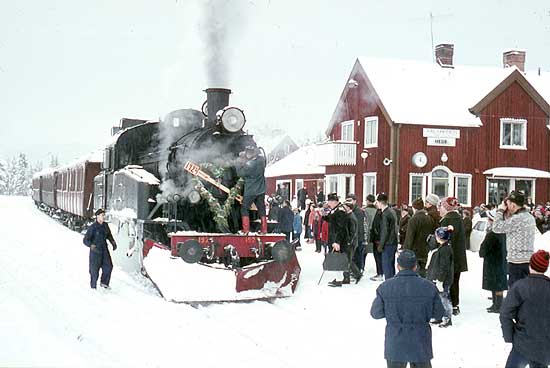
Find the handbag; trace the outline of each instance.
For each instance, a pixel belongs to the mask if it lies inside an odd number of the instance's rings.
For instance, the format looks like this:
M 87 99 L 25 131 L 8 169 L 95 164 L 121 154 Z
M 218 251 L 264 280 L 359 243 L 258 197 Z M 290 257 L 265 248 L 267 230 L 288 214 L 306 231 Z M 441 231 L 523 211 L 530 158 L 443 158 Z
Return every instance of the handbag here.
M 332 252 L 326 254 L 323 263 L 323 271 L 347 271 L 349 268 L 349 262 L 347 254 L 338 252 Z

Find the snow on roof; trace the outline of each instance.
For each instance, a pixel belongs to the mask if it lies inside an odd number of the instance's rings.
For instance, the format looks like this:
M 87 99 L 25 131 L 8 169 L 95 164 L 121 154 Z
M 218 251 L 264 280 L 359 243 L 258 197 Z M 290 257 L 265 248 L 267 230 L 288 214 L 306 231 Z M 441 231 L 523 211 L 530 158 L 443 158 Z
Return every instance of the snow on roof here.
M 490 175 L 498 177 L 500 176 L 505 177 L 516 177 L 523 178 L 521 177 L 530 178 L 550 178 L 550 172 L 539 170 L 527 168 L 513 167 L 498 167 L 496 168 L 490 169 L 483 172 L 484 175 Z
M 276 177 L 281 176 L 301 174 L 305 175 L 310 174 L 317 174 L 324 175 L 326 171 L 324 166 L 318 166 L 318 158 L 319 150 L 316 145 L 311 145 L 302 147 L 280 160 L 267 167 L 265 171 L 265 177 Z
M 137 165 L 132 165 L 124 168 L 117 172 L 125 174 L 133 178 L 134 180 L 152 185 L 160 185 L 160 180 L 155 176 L 141 167 Z
M 447 126 L 482 126 L 481 120 L 468 111 L 490 92 L 517 68 L 500 68 L 465 66 L 456 65 L 451 68 L 444 68 L 434 63 L 393 59 L 380 59 L 361 57 L 358 60 L 392 120 L 396 123 Z
M 527 79 L 545 100 L 550 104 L 550 72 L 546 71 L 541 71 L 539 76 L 539 71 L 529 71 L 525 73 Z
M 104 150 L 100 149 L 81 156 L 66 163 L 57 167 L 51 167 L 45 168 L 34 174 L 32 178 L 35 178 L 53 173 L 54 172 L 64 170 L 85 162 L 92 162 L 101 163 L 103 160 L 103 151 Z

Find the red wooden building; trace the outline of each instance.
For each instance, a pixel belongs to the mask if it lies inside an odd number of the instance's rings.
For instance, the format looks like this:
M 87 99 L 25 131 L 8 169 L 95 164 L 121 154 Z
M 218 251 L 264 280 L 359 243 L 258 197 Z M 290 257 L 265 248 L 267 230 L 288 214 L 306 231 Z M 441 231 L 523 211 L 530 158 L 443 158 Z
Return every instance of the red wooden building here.
M 302 147 L 276 162 L 268 166 L 265 171 L 267 192 L 265 192 L 269 195 L 276 193 L 278 184 L 283 189 L 283 193 L 288 193 L 287 199 L 292 200 L 299 189 L 306 186 L 309 198 L 314 199 L 319 189 L 324 189 L 324 185 L 325 167 L 319 165 L 317 161 L 319 154 L 319 146 L 312 145 Z
M 411 203 L 414 198 L 432 193 L 441 196 L 456 196 L 464 207 L 470 207 L 483 203 L 497 203 L 513 189 L 522 189 L 537 202 L 550 200 L 550 73 L 524 73 L 525 51 L 510 51 L 503 54 L 503 68 L 453 66 L 453 45 L 445 44 L 436 48 L 437 64 L 401 60 L 357 59 L 344 87 L 326 133 L 331 141 L 324 145 L 323 164 L 326 168 L 327 192 L 337 192 L 342 197 L 352 191 L 364 198 L 370 193 L 386 192 L 394 203 Z

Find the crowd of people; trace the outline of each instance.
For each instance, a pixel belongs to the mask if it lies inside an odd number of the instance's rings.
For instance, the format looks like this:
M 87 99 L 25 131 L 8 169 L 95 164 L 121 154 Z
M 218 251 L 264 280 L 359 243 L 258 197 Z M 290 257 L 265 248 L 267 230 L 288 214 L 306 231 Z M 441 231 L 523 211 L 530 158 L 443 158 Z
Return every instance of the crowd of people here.
M 550 302 L 550 279 L 544 275 L 548 267 L 549 254 L 545 251 L 534 252 L 535 233 L 548 231 L 550 204 L 535 206 L 519 191 L 512 191 L 499 206 L 481 204 L 471 212 L 461 207 L 457 199 L 453 197 L 440 198 L 434 194 L 413 200 L 411 207 L 389 205 L 387 194 L 367 195 L 365 206 L 359 207 L 355 194 L 348 194 L 343 202 L 334 192 L 310 202 L 306 198 L 292 214 L 290 202 L 284 201 L 282 208 L 275 210 L 276 216 L 269 216 L 276 220 L 289 241 L 291 232 L 298 250 L 302 232 L 307 243 L 315 243 L 317 253 L 341 252 L 347 255 L 349 265 L 341 280 L 331 280 L 328 285 L 334 287 L 359 282 L 363 277 L 367 255 L 372 252 L 377 273 L 369 278 L 373 281 L 385 281 L 379 286 L 371 311 L 372 318 L 387 318 L 385 356 L 389 367 L 405 367 L 408 361 L 415 367 L 430 367 L 432 357 L 431 338 L 426 339 L 425 329 L 432 323 L 444 328 L 452 325 L 452 318 L 460 315 L 460 275 L 468 270 L 466 252 L 473 226 L 480 218 L 487 217 L 486 235 L 479 249 L 479 256 L 483 258 L 482 288 L 491 292 L 492 305 L 487 308 L 487 312 L 500 314 L 504 340 L 514 345 L 505 367 L 546 367 L 550 362 L 550 350 L 546 349 L 550 341 L 550 319 L 542 310 L 546 310 Z M 271 210 L 278 207 L 275 194 L 269 201 Z

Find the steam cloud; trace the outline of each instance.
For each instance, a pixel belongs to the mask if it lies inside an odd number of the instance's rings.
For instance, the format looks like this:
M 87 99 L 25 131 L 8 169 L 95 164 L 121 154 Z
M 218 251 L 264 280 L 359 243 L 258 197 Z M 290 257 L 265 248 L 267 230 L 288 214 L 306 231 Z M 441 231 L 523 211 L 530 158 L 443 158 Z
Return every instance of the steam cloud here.
M 203 49 L 208 87 L 230 87 L 230 81 L 232 61 L 235 60 L 233 53 L 238 43 L 238 37 L 243 29 L 246 21 L 246 18 L 243 10 L 245 2 L 241 0 L 234 1 L 220 0 L 208 0 L 203 2 L 199 26 L 199 31 L 203 45 Z

